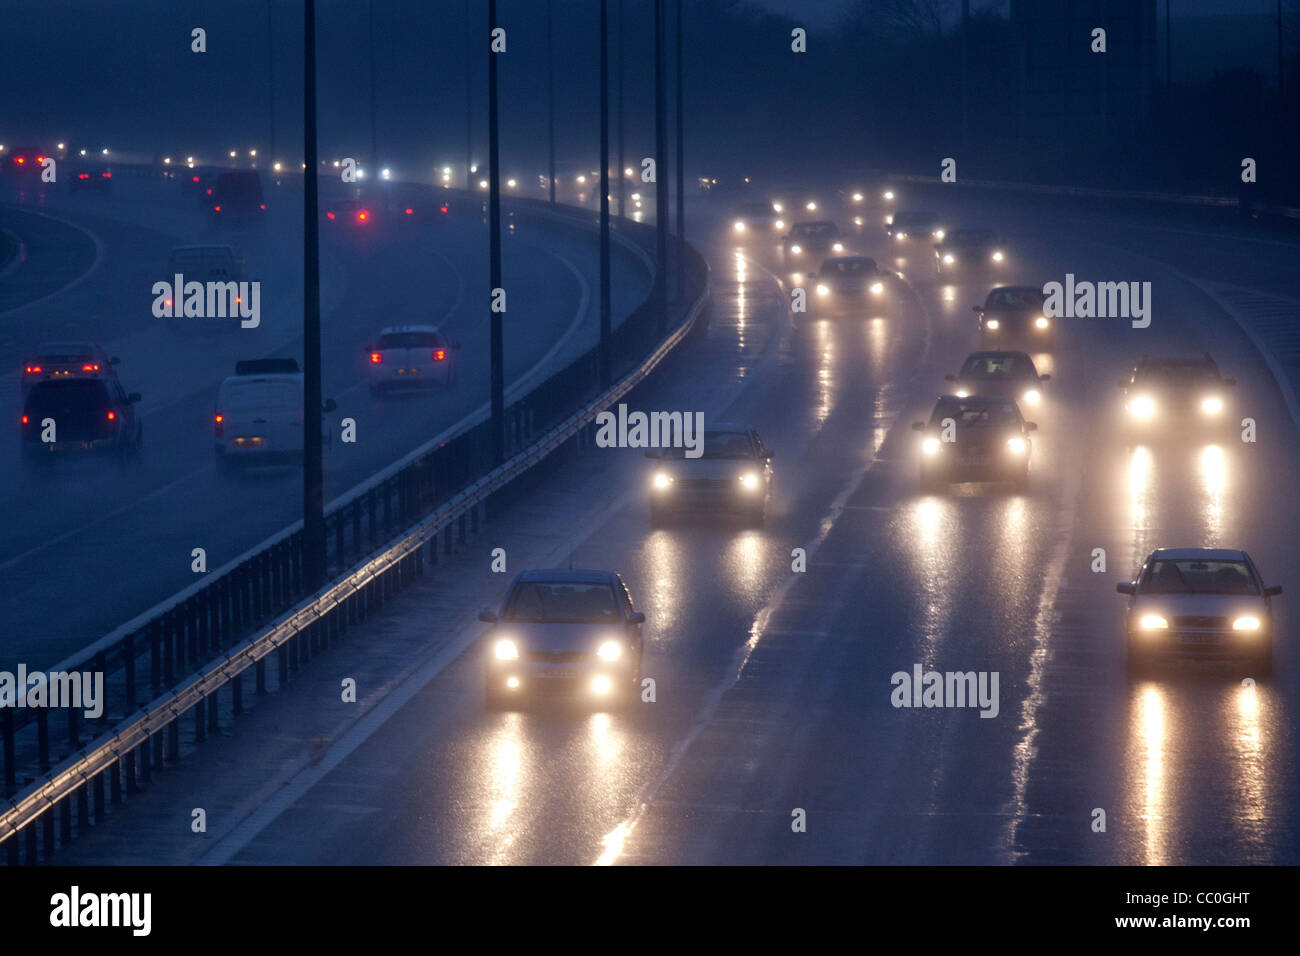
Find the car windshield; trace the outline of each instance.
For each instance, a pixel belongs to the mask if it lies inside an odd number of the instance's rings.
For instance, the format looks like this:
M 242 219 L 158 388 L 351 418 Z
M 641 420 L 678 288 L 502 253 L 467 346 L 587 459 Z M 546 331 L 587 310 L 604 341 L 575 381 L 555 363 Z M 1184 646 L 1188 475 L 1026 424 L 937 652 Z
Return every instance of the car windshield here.
M 1147 570 L 1139 590 L 1145 594 L 1208 594 L 1259 595 L 1258 585 L 1245 561 L 1187 559 L 1183 560 L 1155 560 Z
M 1008 403 L 973 403 L 954 401 L 942 401 L 937 404 L 931 419 L 931 425 L 941 425 L 944 419 L 951 418 L 960 426 L 1019 426 L 1019 420 L 1014 406 Z
M 961 378 L 981 378 L 996 379 L 1033 377 L 1033 371 L 1024 357 L 1013 355 L 995 355 L 993 356 L 973 356 L 967 359 L 960 372 Z
M 613 589 L 606 583 L 558 582 L 529 581 L 519 584 L 510 596 L 504 619 L 519 622 L 566 622 L 610 622 L 618 619 L 617 605 Z
M 1136 380 L 1141 383 L 1172 386 L 1190 386 L 1212 382 L 1218 377 L 1215 371 L 1210 365 L 1202 363 L 1194 364 L 1148 364 L 1139 370 Z
M 851 259 L 837 259 L 827 260 L 823 263 L 819 274 L 823 276 L 842 276 L 847 277 L 868 275 L 875 274 L 877 267 L 875 261 L 869 258 L 853 258 Z
M 408 332 L 388 333 L 380 336 L 379 349 L 414 348 L 433 348 L 442 347 L 443 343 L 438 333 L 427 332 Z
M 710 459 L 738 459 L 754 457 L 754 447 L 747 432 L 711 432 L 705 431 L 702 458 Z M 667 459 L 683 459 L 688 448 L 665 448 L 660 451 L 661 457 Z
M 1004 309 L 1024 310 L 1031 309 L 1041 311 L 1044 303 L 1044 297 L 1040 291 L 1032 289 L 1000 289 L 990 293 L 985 306 L 985 310 Z
M 833 237 L 838 234 L 836 226 L 829 222 L 815 222 L 811 223 L 797 223 L 793 229 L 793 235 L 800 237 L 813 238 Z

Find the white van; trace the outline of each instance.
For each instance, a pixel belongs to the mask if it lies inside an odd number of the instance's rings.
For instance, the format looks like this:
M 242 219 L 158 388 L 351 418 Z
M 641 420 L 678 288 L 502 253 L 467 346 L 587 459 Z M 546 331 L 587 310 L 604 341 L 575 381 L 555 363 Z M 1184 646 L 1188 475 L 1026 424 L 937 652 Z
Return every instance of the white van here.
M 214 418 L 215 452 L 218 472 L 233 475 L 246 466 L 301 465 L 303 454 L 304 378 L 295 359 L 262 359 L 237 362 L 235 375 L 226 378 L 219 388 Z M 330 444 L 331 429 L 323 424 L 323 442 Z M 323 406 L 325 412 L 333 412 L 337 405 L 331 398 Z

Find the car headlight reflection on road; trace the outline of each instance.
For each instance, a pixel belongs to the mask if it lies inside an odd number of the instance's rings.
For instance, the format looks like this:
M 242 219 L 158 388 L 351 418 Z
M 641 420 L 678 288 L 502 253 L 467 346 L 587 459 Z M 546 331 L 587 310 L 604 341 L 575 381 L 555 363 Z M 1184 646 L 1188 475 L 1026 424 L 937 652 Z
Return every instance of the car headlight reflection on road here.
M 1142 419 L 1148 419 L 1154 416 L 1156 410 L 1154 401 L 1149 396 L 1139 396 L 1133 400 L 1130 406 L 1130 410 L 1135 417 Z
M 1002 262 L 1004 258 L 1003 252 L 999 251 L 994 251 L 992 255 L 992 259 L 996 262 Z
M 985 324 L 985 327 L 990 330 L 998 330 L 1000 327 L 1000 323 L 998 319 L 988 319 Z
M 613 662 L 619 660 L 622 654 L 622 646 L 618 641 L 608 640 L 602 643 L 597 650 L 597 656 L 602 660 L 608 662 Z
M 926 437 L 922 443 L 922 447 L 923 453 L 930 455 L 934 455 L 938 453 L 940 449 L 940 439 L 933 437 Z
M 759 484 L 759 479 L 757 475 L 752 473 L 748 473 L 738 477 L 741 484 L 746 490 L 753 490 L 758 488 Z
M 796 244 L 792 245 L 790 250 L 792 254 L 797 255 L 801 255 L 802 251 L 801 247 Z
M 828 295 L 830 291 L 829 287 L 824 284 L 818 284 L 816 288 L 817 294 L 823 296 Z
M 878 295 L 883 293 L 884 287 L 882 282 L 877 281 L 871 284 L 870 291 L 873 294 Z
M 494 647 L 494 656 L 500 660 L 517 660 L 519 656 L 518 649 L 514 641 L 507 639 L 502 639 L 497 641 Z
M 1036 389 L 1030 389 L 1025 392 L 1023 397 L 1026 402 L 1030 404 L 1038 404 L 1041 398 L 1040 392 Z
M 1007 447 L 1012 453 L 1017 455 L 1024 454 L 1026 449 L 1026 443 L 1024 439 L 1019 437 L 1013 437 L 1007 440 Z
M 1260 620 L 1254 616 L 1244 616 L 1234 619 L 1232 624 L 1233 630 L 1241 630 L 1254 631 L 1260 628 Z
M 1221 399 L 1213 395 L 1202 400 L 1201 405 L 1201 410 L 1207 414 L 1217 414 L 1223 410 L 1223 403 Z
M 1043 316 L 1035 318 L 1035 327 L 1039 329 L 1045 329 L 1049 327 L 1049 320 Z
M 661 490 L 669 488 L 673 482 L 672 476 L 664 472 L 658 472 L 653 477 L 652 483 L 654 488 Z
M 1146 630 L 1167 629 L 1168 623 L 1165 617 L 1155 614 L 1148 614 L 1142 616 L 1139 621 L 1139 629 Z
M 594 694 L 601 695 L 608 694 L 612 688 L 612 683 L 609 677 L 601 675 L 593 678 L 590 685 L 591 690 Z

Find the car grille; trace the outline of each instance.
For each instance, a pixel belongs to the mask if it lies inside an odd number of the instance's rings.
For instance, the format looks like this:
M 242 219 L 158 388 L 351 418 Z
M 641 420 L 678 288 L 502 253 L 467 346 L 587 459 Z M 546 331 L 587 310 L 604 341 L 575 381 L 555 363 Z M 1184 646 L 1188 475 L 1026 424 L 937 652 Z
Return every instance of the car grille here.
M 538 663 L 564 663 L 585 662 L 589 655 L 585 652 L 562 652 L 528 651 L 525 656 L 527 661 Z
M 677 480 L 677 484 L 684 488 L 709 489 L 713 490 L 722 489 L 730 486 L 732 483 L 729 479 L 706 478 L 683 478 Z
M 1172 621 L 1175 628 L 1227 629 L 1228 621 L 1226 617 L 1202 616 L 1175 616 Z

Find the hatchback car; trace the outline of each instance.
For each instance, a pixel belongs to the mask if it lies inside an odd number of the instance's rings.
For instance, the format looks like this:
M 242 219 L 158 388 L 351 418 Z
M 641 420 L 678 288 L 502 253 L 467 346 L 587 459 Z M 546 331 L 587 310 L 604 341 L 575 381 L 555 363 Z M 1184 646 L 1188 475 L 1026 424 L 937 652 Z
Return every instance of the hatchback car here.
M 989 292 L 983 305 L 976 305 L 971 308 L 977 315 L 981 346 L 985 348 L 1023 348 L 1029 351 L 1041 351 L 1055 346 L 1055 321 L 1044 312 L 1045 299 L 1041 288 L 1022 286 L 999 286 Z
M 499 613 L 484 608 L 478 619 L 493 625 L 484 637 L 486 702 L 490 709 L 499 709 L 526 698 L 556 694 L 574 695 L 598 704 L 628 705 L 635 700 L 640 688 L 643 651 L 641 628 L 646 616 L 635 610 L 627 587 L 617 572 L 585 570 L 537 570 L 520 573 L 513 582 Z
M 961 398 L 955 395 L 946 395 L 939 398 L 928 422 L 913 422 L 913 429 L 924 434 L 920 451 L 919 479 L 921 491 L 933 491 L 949 483 L 1010 481 L 1019 490 L 1027 489 L 1032 448 L 1029 433 L 1037 429 L 1036 423 L 1023 420 L 1017 403 L 1005 399 L 976 396 Z
M 753 428 L 742 424 L 717 423 L 704 429 L 699 457 L 688 457 L 686 448 L 648 449 L 645 454 L 658 462 L 651 475 L 650 519 L 653 526 L 660 526 L 673 516 L 689 512 L 736 514 L 756 524 L 763 523 L 771 496 L 773 475 L 771 463 L 773 455 Z
M 1281 593 L 1281 586 L 1266 586 L 1252 559 L 1242 550 L 1186 548 L 1153 550 L 1133 582 L 1117 584 L 1117 591 L 1130 596 L 1126 613 L 1127 656 L 1130 669 L 1139 672 L 1155 661 L 1182 658 L 1246 662 L 1254 675 L 1266 677 L 1271 674 L 1274 633 L 1271 598 Z
M 1123 393 L 1125 429 L 1130 440 L 1147 440 L 1161 436 L 1180 439 L 1191 432 L 1204 435 L 1228 431 L 1234 417 L 1228 411 L 1227 390 L 1236 384 L 1235 379 L 1223 376 L 1213 358 L 1208 353 L 1200 356 L 1176 358 L 1151 358 L 1145 355 L 1129 374 L 1117 382 Z
M 115 377 L 103 379 L 69 378 L 42 381 L 33 386 L 26 397 L 20 422 L 20 436 L 23 455 L 28 462 L 49 461 L 54 455 L 84 452 L 106 452 L 126 456 L 138 453 L 142 445 L 142 425 L 134 407 L 141 397 L 138 393 L 126 393 Z
M 370 391 L 377 396 L 393 388 L 406 387 L 453 386 L 456 375 L 456 354 L 460 347 L 459 343 L 448 339 L 433 325 L 392 326 L 382 330 L 367 351 Z
M 1031 357 L 1027 353 L 1016 351 L 978 351 L 969 355 L 957 374 L 945 375 L 945 380 L 953 383 L 955 395 L 959 398 L 977 396 L 994 397 L 1037 406 L 1041 400 L 1041 383 L 1051 380 L 1050 374 L 1039 374 Z
M 810 272 L 807 277 L 813 288 L 810 311 L 817 315 L 864 314 L 873 307 L 880 307 L 884 302 L 887 279 L 891 274 L 879 267 L 874 259 L 861 256 L 844 256 L 825 259 L 817 272 Z
M 117 378 L 116 367 L 119 363 L 119 358 L 109 356 L 98 344 L 87 342 L 52 342 L 41 344 L 23 363 L 20 384 L 24 395 L 38 382 L 50 380 Z

